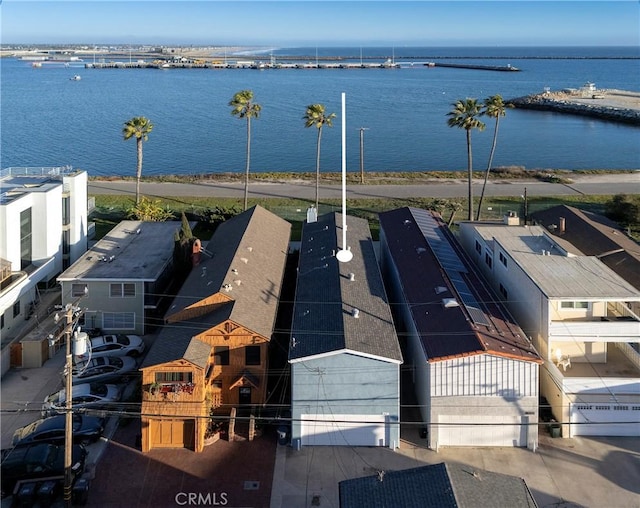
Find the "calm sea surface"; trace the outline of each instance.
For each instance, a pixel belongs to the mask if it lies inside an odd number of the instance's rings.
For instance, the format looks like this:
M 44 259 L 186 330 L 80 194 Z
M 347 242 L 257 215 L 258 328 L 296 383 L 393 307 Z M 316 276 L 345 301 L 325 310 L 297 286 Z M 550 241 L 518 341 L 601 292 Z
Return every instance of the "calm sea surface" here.
M 310 57 L 340 56 L 358 62 L 361 54 L 367 63 L 392 58 L 404 65 L 402 69 L 225 69 L 86 69 L 79 64 L 31 66 L 31 62 L 8 58 L 1 60 L 1 167 L 70 165 L 88 170 L 90 175 L 131 175 L 135 173 L 136 141 L 122 141 L 122 123 L 134 116 L 147 116 L 155 126 L 144 146 L 143 173 L 149 175 L 245 171 L 246 122 L 231 116 L 228 102 L 237 90 L 252 89 L 263 110 L 259 119 L 252 122 L 251 172 L 314 171 L 317 130 L 304 128 L 303 115 L 308 104 L 321 103 L 337 115 L 333 128 L 323 129 L 321 170 L 337 172 L 341 167 L 341 91 L 347 94 L 347 168 L 359 172 L 359 128 L 364 126 L 365 169 L 371 171 L 465 170 L 466 166 L 465 131 L 447 127 L 447 114 L 456 100 L 471 97 L 481 99 L 499 93 L 506 99 L 552 89 L 577 88 L 590 81 L 598 87 L 640 91 L 639 48 L 355 48 L 298 48 L 263 50 L 264 61 L 284 55 L 302 55 Z M 501 124 L 494 165 L 520 165 L 529 168 L 592 169 L 640 169 L 640 128 L 564 114 L 509 109 Z M 493 125 L 488 118 L 486 131 L 472 133 L 474 169 L 485 169 L 492 139 Z M 431 60 L 446 63 L 477 63 L 485 65 L 513 65 L 522 72 L 500 72 L 446 68 L 427 68 L 420 63 Z M 82 76 L 80 81 L 69 80 L 75 74 Z M 246 57 L 228 54 L 228 60 Z

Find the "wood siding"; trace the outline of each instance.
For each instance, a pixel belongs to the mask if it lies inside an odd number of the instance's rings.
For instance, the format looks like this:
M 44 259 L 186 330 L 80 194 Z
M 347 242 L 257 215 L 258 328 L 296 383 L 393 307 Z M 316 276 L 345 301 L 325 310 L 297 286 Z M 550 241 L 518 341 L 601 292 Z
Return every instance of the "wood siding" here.
M 209 422 L 210 410 L 220 404 L 219 390 L 214 389 L 212 375 L 205 379 L 206 370 L 185 360 L 184 359 L 143 369 L 142 384 L 142 451 L 146 452 L 157 447 L 184 447 L 202 452 L 204 445 L 204 435 Z M 162 372 L 185 372 L 191 374 L 191 382 L 156 382 L 156 374 Z M 169 442 L 167 436 L 175 436 Z M 184 439 L 192 441 L 182 443 Z M 211 356 L 210 363 L 214 360 Z
M 228 320 L 194 337 L 212 346 L 212 352 L 216 346 L 229 347 L 229 360 L 228 365 L 222 365 L 215 361 L 211 377 L 212 381 L 222 382 L 221 392 L 222 406 L 239 405 L 239 386 L 250 386 L 246 382 L 231 388 L 242 375 L 246 371 L 258 381 L 258 386 L 252 388 L 251 404 L 258 405 L 266 402 L 266 393 L 269 340 L 231 321 Z M 258 346 L 260 350 L 260 365 L 246 365 L 246 346 Z

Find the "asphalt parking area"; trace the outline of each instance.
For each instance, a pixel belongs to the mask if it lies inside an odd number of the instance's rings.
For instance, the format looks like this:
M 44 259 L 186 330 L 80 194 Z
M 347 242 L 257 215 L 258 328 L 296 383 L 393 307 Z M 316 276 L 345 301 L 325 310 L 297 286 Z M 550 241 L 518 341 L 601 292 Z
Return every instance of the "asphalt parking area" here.
M 269 508 L 277 439 L 275 432 L 268 430 L 261 436 L 252 441 L 229 441 L 222 439 L 204 449 L 201 454 L 185 449 L 157 449 L 143 455 L 135 442 L 140 430 L 139 420 L 134 420 L 117 430 L 96 466 L 95 477 L 91 483 L 87 506 L 100 507 L 149 507 L 204 506 L 225 506 L 231 508 Z

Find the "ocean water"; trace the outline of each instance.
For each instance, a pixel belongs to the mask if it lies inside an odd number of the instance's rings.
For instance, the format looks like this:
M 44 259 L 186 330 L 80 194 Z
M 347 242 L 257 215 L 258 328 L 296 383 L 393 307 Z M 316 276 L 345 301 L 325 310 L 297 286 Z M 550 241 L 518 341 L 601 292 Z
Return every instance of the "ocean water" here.
M 267 62 L 272 55 L 281 62 L 288 54 L 316 58 L 339 56 L 345 61 L 383 61 L 389 57 L 402 64 L 401 69 L 169 69 L 86 69 L 80 64 L 31 66 L 31 62 L 8 58 L 0 61 L 1 167 L 70 165 L 87 170 L 90 175 L 134 175 L 136 164 L 136 142 L 122 140 L 123 123 L 134 116 L 147 116 L 155 126 L 144 146 L 143 173 L 147 175 L 245 172 L 246 122 L 231 116 L 228 102 L 237 91 L 250 88 L 263 109 L 260 117 L 252 122 L 251 172 L 287 171 L 292 172 L 315 171 L 317 130 L 304 128 L 303 115 L 308 104 L 321 103 L 337 114 L 333 128 L 323 128 L 320 170 L 336 172 L 341 170 L 341 93 L 346 92 L 347 170 L 359 172 L 360 128 L 364 126 L 364 164 L 367 171 L 466 170 L 465 132 L 447 127 L 447 114 L 456 100 L 471 97 L 481 99 L 498 93 L 507 99 L 550 89 L 577 88 L 590 81 L 598 87 L 640 91 L 639 48 L 262 48 L 259 53 Z M 494 166 L 517 165 L 528 168 L 591 169 L 640 169 L 640 127 L 563 114 L 510 109 L 501 121 Z M 489 118 L 484 132 L 472 131 L 474 170 L 485 169 L 493 134 L 493 122 Z M 423 61 L 516 66 L 522 72 L 510 72 L 424 67 Z M 82 76 L 80 81 L 69 80 L 75 74 Z M 246 56 L 228 54 L 229 60 Z

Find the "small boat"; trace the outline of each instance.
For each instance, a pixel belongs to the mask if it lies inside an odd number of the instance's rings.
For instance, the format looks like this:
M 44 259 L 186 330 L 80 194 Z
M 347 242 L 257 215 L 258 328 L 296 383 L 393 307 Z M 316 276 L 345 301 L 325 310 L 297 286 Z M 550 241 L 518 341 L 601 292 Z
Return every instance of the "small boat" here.
M 69 79 L 73 81 L 77 81 L 81 80 L 81 76 L 79 75 L 74 75 L 73 77 L 69 78 Z

